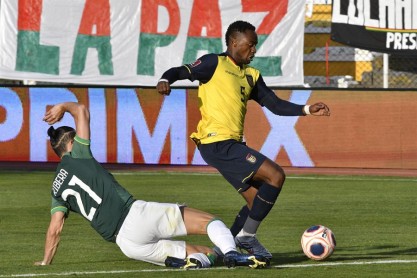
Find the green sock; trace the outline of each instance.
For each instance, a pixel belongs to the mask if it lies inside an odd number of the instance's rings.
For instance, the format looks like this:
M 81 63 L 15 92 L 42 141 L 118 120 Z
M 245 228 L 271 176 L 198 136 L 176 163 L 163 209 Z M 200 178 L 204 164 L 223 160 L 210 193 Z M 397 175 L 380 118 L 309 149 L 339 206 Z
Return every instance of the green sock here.
M 208 253 L 206 254 L 210 262 L 211 266 L 213 266 L 216 260 L 216 255 L 214 254 Z

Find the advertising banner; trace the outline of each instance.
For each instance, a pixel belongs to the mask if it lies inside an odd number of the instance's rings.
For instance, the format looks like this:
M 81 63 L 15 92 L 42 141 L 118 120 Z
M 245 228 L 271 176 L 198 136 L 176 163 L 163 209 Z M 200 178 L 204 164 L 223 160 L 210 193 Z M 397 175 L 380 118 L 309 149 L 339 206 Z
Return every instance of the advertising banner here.
M 196 146 L 189 136 L 194 131 L 200 118 L 198 97 L 195 89 L 176 89 L 167 97 L 160 96 L 154 89 L 116 88 L 102 88 L 0 87 L 0 161 L 21 161 L 46 162 L 59 161 L 50 147 L 47 133 L 48 125 L 41 120 L 49 106 L 66 101 L 77 101 L 85 104 L 90 108 L 91 122 L 91 146 L 93 154 L 99 162 L 108 163 L 188 165 L 205 165 Z M 300 104 L 311 104 L 321 101 L 325 102 L 331 109 L 331 117 L 300 116 L 294 117 L 276 116 L 253 101 L 249 102 L 245 125 L 245 140 L 249 146 L 258 150 L 282 166 L 307 167 L 339 167 L 364 168 L 417 169 L 417 110 L 415 106 L 417 99 L 417 91 L 355 91 L 285 90 L 275 92 L 280 98 Z M 63 125 L 74 126 L 73 118 L 67 114 L 55 127 Z
M 331 38 L 335 41 L 352 46 L 378 52 L 406 55 L 417 55 L 417 3 L 413 0 L 396 1 L 376 0 L 360 0 L 356 1 L 338 0 L 333 0 L 332 13 Z
M 202 55 L 208 53 L 221 53 L 226 50 L 224 35 L 229 24 L 237 20 L 246 20 L 254 25 L 258 34 L 257 55 L 251 65 L 261 70 L 267 84 L 271 86 L 303 85 L 303 47 L 305 0 L 277 0 L 265 1 L 243 0 L 122 0 L 2 0 L 0 11 L 0 79 L 33 80 L 47 82 L 125 86 L 155 86 L 162 73 L 171 67 L 193 62 Z M 198 86 L 188 81 L 180 81 L 175 86 Z

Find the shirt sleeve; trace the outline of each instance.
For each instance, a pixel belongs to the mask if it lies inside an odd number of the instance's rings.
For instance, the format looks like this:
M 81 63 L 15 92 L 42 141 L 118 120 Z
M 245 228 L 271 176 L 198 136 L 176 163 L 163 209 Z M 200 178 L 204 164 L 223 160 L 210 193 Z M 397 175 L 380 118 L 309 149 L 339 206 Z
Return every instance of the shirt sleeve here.
M 182 66 L 178 67 L 174 67 L 169 69 L 162 75 L 161 79 L 166 79 L 171 84 L 178 80 L 182 80 L 187 79 L 191 81 L 197 80 L 203 83 L 205 83 L 209 81 L 213 75 L 217 66 L 218 62 L 218 54 L 208 54 L 201 57 L 194 62 L 190 64 L 186 64 Z
M 171 84 L 179 80 L 190 79 L 191 79 L 191 74 L 188 69 L 184 64 L 183 66 L 170 68 L 170 69 L 165 72 L 164 73 L 161 77 L 160 79 L 163 79 L 168 80 L 169 84 Z
M 263 79 L 260 75 L 251 94 L 251 98 L 257 102 L 262 106 L 264 106 L 273 113 L 277 115 L 284 116 L 304 116 L 305 114 L 303 110 L 304 105 L 297 104 L 284 100 L 280 99 L 270 88 L 268 88 Z
M 190 80 L 192 81 L 197 80 L 203 83 L 207 83 L 212 77 L 213 76 L 218 64 L 218 55 L 216 54 L 208 54 L 203 56 L 194 62 L 195 63 L 185 65 L 185 67 L 187 67 L 190 72 L 191 76 Z
M 52 197 L 51 206 L 51 215 L 58 211 L 60 211 L 64 212 L 67 217 L 69 212 L 69 211 L 65 203 L 59 201 Z

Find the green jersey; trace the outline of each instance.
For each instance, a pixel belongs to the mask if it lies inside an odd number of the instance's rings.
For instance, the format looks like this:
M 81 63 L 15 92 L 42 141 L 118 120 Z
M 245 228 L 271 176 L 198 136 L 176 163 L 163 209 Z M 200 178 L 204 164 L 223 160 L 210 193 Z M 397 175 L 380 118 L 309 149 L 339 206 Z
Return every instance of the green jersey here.
M 62 211 L 67 214 L 70 210 L 80 214 L 89 221 L 91 225 L 105 240 L 114 241 L 115 237 L 129 210 L 131 205 L 134 201 L 133 196 L 122 187 L 107 170 L 102 167 L 93 157 L 90 148 L 90 141 L 75 136 L 73 147 L 71 152 L 64 155 L 57 168 L 51 191 L 52 199 L 52 203 L 51 214 L 57 211 Z

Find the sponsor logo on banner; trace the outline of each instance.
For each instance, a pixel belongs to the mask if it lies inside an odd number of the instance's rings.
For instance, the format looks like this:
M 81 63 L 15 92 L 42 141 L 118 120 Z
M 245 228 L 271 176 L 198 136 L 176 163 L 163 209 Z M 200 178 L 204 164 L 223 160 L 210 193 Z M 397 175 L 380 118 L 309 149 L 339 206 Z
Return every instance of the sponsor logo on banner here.
M 165 98 L 156 93 L 154 89 L 115 88 L 61 87 L 0 87 L 0 161 L 31 161 L 42 162 L 60 160 L 51 148 L 47 134 L 49 125 L 42 120 L 46 110 L 56 103 L 72 101 L 88 104 L 91 120 L 91 150 L 94 156 L 99 162 L 118 163 L 167 164 L 188 165 L 202 165 L 206 164 L 200 154 L 199 150 L 189 136 L 196 128 L 201 116 L 198 109 L 199 101 L 196 89 L 173 89 L 170 97 Z M 245 134 L 245 141 L 253 144 L 254 149 L 259 150 L 273 160 L 285 153 L 285 160 L 295 166 L 311 168 L 314 164 L 296 128 L 299 118 L 305 120 L 305 117 L 279 117 L 267 110 L 258 110 L 250 109 L 245 125 L 249 128 Z M 306 91 L 288 91 L 287 97 L 282 98 L 295 103 L 307 103 L 312 92 Z M 63 125 L 74 127 L 74 119 L 66 113 L 61 121 L 55 125 L 56 128 Z M 247 158 L 250 163 L 255 162 L 255 157 L 250 155 Z M 207 136 L 216 136 L 215 131 Z
M 417 2 L 412 0 L 404 1 L 387 1 L 361 0 L 355 1 L 333 0 L 332 13 L 332 17 L 331 36 L 333 40 L 349 45 L 364 49 L 388 53 L 392 53 L 408 55 L 417 55 Z
M 73 101 L 83 103 L 89 106 L 91 121 L 91 150 L 97 161 L 105 163 L 122 163 L 176 165 L 206 165 L 196 145 L 189 136 L 196 128 L 201 115 L 198 109 L 199 101 L 196 89 L 173 89 L 171 96 L 166 98 L 156 93 L 154 88 L 143 88 L 57 87 L 20 87 L 0 87 L 0 161 L 33 162 L 55 162 L 60 160 L 50 146 L 47 130 L 50 126 L 42 120 L 45 113 L 52 105 L 62 102 Z M 258 151 L 282 166 L 307 167 L 397 169 L 417 169 L 417 137 L 416 114 L 417 90 L 398 91 L 388 90 L 359 92 L 354 90 L 280 90 L 275 91 L 282 99 L 301 104 L 311 103 L 316 100 L 326 99 L 334 113 L 331 117 L 281 117 L 274 114 L 265 107 L 261 108 L 253 101 L 248 102 L 248 110 L 245 122 L 244 141 L 253 149 Z M 74 127 L 74 119 L 66 113 L 61 121 L 55 125 L 56 128 L 63 125 Z

